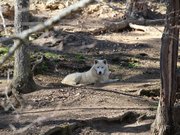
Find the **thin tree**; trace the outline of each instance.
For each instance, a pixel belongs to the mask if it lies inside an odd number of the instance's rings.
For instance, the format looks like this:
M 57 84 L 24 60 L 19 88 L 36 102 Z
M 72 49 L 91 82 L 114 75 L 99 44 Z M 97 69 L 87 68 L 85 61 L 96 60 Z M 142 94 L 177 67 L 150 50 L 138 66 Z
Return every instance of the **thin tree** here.
M 30 67 L 30 57 L 28 51 L 28 44 L 23 44 L 23 45 L 16 50 L 14 56 L 15 60 L 14 67 L 14 73 L 12 81 L 9 88 L 12 92 L 18 101 L 17 93 L 26 93 L 30 92 L 36 88 L 36 85 L 33 79 L 32 73 Z M 15 15 L 14 22 L 15 30 L 15 34 L 21 33 L 24 30 L 28 28 L 28 26 L 26 25 L 29 19 L 29 0 L 16 0 L 15 3 Z M 26 38 L 26 43 L 27 43 L 28 38 L 27 40 Z M 14 42 L 18 42 L 20 41 L 16 41 Z
M 179 31 L 178 27 L 180 11 L 180 1 L 178 0 L 169 0 L 167 4 L 167 13 L 164 32 L 163 33 L 161 41 L 162 41 L 161 49 L 160 62 L 160 73 L 161 81 L 160 98 L 158 107 L 155 121 L 152 125 L 152 130 L 154 134 L 163 135 L 169 135 L 174 134 L 174 127 L 176 126 L 175 121 L 173 117 L 174 113 L 174 108 L 175 96 L 177 88 L 177 72 L 176 74 L 177 66 L 178 47 L 179 41 Z

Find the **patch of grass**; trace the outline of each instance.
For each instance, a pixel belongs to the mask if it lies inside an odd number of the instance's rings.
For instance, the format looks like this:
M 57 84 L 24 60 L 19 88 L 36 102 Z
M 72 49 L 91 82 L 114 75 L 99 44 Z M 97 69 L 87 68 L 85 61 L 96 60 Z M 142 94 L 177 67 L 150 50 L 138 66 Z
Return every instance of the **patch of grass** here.
M 49 70 L 47 69 L 49 69 L 47 64 L 45 63 L 44 62 L 41 66 L 41 71 L 44 72 Z
M 0 55 L 3 55 L 7 53 L 9 49 L 8 47 L 0 47 Z
M 76 54 L 75 56 L 76 60 L 81 61 L 85 59 L 86 58 L 82 55 L 84 54 Z
M 35 74 L 43 74 L 49 72 L 50 68 L 49 70 L 49 66 L 46 62 L 42 62 L 44 63 L 41 63 L 41 65 L 39 65 L 35 68 L 34 73 Z
M 54 53 L 46 52 L 48 53 L 44 53 L 44 55 L 46 58 L 50 58 L 57 59 L 59 58 L 59 55 Z
M 128 65 L 129 68 L 135 68 L 139 66 L 139 63 L 137 63 L 129 62 Z
M 130 68 L 134 68 L 139 67 L 139 63 L 138 59 L 134 58 L 131 58 L 129 59 L 127 64 L 129 65 L 126 65 Z
M 1 58 L 6 54 L 8 53 L 9 48 L 7 47 L 0 47 L 0 58 Z

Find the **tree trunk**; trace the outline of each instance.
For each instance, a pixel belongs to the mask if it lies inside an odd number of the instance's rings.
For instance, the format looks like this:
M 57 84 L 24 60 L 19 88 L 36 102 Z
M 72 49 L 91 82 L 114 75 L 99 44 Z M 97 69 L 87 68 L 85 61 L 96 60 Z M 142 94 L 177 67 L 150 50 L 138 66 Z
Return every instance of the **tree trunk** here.
M 13 79 L 11 84 L 11 88 L 14 89 L 20 93 L 26 93 L 30 92 L 35 89 L 36 85 L 33 79 L 33 78 L 30 67 L 30 59 L 28 51 L 28 45 L 26 44 L 24 44 L 15 51 L 15 56 L 14 54 L 15 59 L 14 70 L 14 74 Z M 15 30 L 15 34 L 21 33 L 21 32 L 29 27 L 26 26 L 22 24 L 25 24 L 27 21 L 28 23 L 29 15 L 29 11 L 28 13 L 29 7 L 29 0 L 16 0 L 15 3 L 15 18 L 14 22 Z M 19 41 L 14 41 L 17 42 Z
M 126 12 L 125 17 L 129 19 L 143 19 L 147 18 L 148 14 L 148 6 L 146 1 L 142 0 L 127 0 L 126 3 Z
M 160 0 L 161 3 L 167 3 L 169 1 L 167 0 Z
M 175 97 L 176 92 L 177 88 L 177 76 L 176 72 L 177 66 L 178 46 L 179 42 L 179 29 L 177 28 L 178 22 L 179 13 L 180 5 L 179 0 L 173 0 L 168 3 L 167 14 L 166 18 L 165 27 L 162 37 L 161 53 L 160 58 L 161 88 L 160 93 L 160 97 L 156 118 L 153 124 L 152 125 L 152 130 L 154 134 L 163 135 L 168 135 L 173 134 L 174 130 L 175 124 L 173 116 Z

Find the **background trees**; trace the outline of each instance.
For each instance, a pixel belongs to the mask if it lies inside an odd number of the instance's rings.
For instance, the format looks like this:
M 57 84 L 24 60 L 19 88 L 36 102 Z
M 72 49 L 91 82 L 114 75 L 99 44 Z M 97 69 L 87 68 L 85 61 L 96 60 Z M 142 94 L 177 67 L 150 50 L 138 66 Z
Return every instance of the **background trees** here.
M 148 14 L 148 8 L 147 1 L 145 0 L 127 0 L 126 2 L 127 8 L 126 6 L 127 10 L 126 13 L 126 17 L 130 19 L 141 19 L 139 18 L 143 19 L 147 18 Z

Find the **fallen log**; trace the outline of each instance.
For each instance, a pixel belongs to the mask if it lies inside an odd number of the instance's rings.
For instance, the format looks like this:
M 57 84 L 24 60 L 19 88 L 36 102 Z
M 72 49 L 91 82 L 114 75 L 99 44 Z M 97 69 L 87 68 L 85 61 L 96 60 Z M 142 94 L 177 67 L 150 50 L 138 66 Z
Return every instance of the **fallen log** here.
M 163 19 L 150 20 L 146 19 L 138 20 L 131 20 L 128 19 L 124 20 L 116 22 L 106 22 L 104 26 L 104 27 L 99 28 L 92 31 L 91 32 L 92 34 L 96 34 L 108 32 L 108 31 L 112 32 L 116 32 L 122 30 L 123 30 L 129 27 L 134 29 L 143 30 L 141 31 L 146 31 L 149 29 L 145 26 L 154 25 L 163 25 L 165 20 Z

